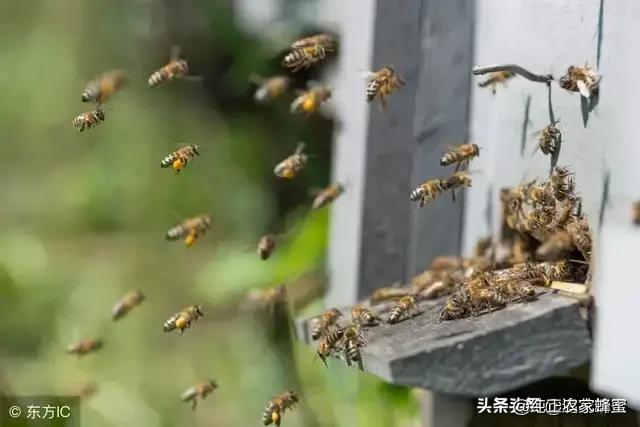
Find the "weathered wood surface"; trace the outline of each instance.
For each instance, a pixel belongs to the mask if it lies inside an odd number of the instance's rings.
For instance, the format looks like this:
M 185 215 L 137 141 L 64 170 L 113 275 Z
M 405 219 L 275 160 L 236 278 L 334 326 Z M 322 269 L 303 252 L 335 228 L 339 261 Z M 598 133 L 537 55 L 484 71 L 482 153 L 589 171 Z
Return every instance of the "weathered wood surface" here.
M 473 318 L 438 322 L 438 317 L 446 297 L 420 303 L 421 314 L 394 325 L 383 324 L 367 329 L 368 345 L 361 350 L 363 370 L 374 374 L 394 384 L 424 388 L 432 391 L 471 397 L 498 395 L 580 365 L 590 359 L 591 341 L 586 324 L 579 312 L 579 304 L 573 299 L 549 292 L 542 295 L 535 302 L 515 304 L 504 309 Z M 297 320 L 296 331 L 299 339 L 310 344 L 309 319 Z M 349 311 L 345 309 L 343 318 L 345 323 Z M 385 319 L 384 313 L 378 313 Z

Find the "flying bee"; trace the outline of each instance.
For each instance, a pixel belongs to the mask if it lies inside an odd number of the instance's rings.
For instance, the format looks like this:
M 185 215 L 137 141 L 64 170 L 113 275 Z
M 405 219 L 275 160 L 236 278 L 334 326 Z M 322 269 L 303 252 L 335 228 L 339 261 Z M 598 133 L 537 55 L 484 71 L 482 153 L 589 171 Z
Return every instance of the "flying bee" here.
M 181 396 L 181 400 L 185 402 L 192 401 L 192 410 L 195 410 L 199 399 L 202 400 L 209 394 L 213 392 L 218 387 L 215 381 L 211 380 L 207 380 L 199 383 L 185 390 Z
M 281 63 L 284 67 L 292 69 L 292 72 L 296 72 L 301 70 L 310 68 L 325 59 L 328 53 L 333 52 L 333 48 L 316 44 L 293 49 L 288 53 L 286 54 Z
M 176 175 L 190 162 L 199 154 L 199 146 L 194 144 L 190 144 L 171 153 L 162 159 L 161 164 L 161 168 L 165 168 L 172 167 Z
M 148 79 L 148 85 L 153 88 L 160 84 L 169 82 L 173 80 L 185 77 L 189 72 L 189 68 L 186 60 L 179 58 L 179 48 L 175 47 L 171 50 L 170 61 L 165 65 L 150 75 Z
M 343 314 L 336 308 L 331 309 L 327 310 L 317 317 L 313 319 L 311 327 L 311 336 L 314 341 L 324 335 L 328 328 L 336 323 L 337 319 Z
M 354 324 L 358 324 L 364 326 L 374 326 L 378 324 L 380 319 L 373 314 L 370 309 L 365 307 L 361 305 L 357 305 L 352 308 L 351 313 L 352 320 Z
M 79 132 L 83 132 L 85 129 L 89 129 L 93 127 L 98 125 L 105 120 L 105 112 L 98 107 L 96 110 L 89 111 L 80 114 L 73 119 L 72 123 L 74 127 L 79 128 Z
M 489 76 L 484 80 L 478 83 L 478 86 L 482 88 L 486 87 L 490 87 L 493 95 L 496 93 L 498 84 L 506 85 L 506 81 L 516 76 L 513 72 L 509 71 L 499 71 L 495 72 L 489 73 Z
M 259 308 L 264 310 L 268 310 L 271 315 L 273 315 L 277 305 L 286 303 L 286 296 L 287 294 L 285 285 L 280 285 L 264 290 L 253 290 L 247 295 L 247 299 L 250 308 Z
M 542 153 L 546 155 L 555 155 L 558 149 L 561 142 L 562 137 L 561 132 L 558 126 L 559 120 L 556 120 L 548 125 L 540 131 L 540 135 L 536 147 L 534 151 L 539 148 Z
M 376 304 L 384 301 L 393 300 L 399 299 L 409 294 L 410 290 L 406 288 L 390 287 L 376 289 L 369 297 L 370 304 Z
M 322 103 L 323 103 L 333 96 L 331 90 L 325 86 L 316 86 L 304 91 L 298 91 L 298 97 L 291 103 L 290 111 L 292 114 L 301 113 L 305 113 L 307 117 L 318 111 Z
M 312 209 L 319 209 L 333 202 L 336 198 L 342 194 L 344 190 L 344 186 L 338 183 L 336 183 L 327 187 L 319 192 L 314 199 L 312 203 Z
M 250 80 L 259 85 L 254 95 L 254 100 L 259 103 L 263 103 L 268 101 L 272 101 L 284 94 L 290 85 L 290 79 L 286 76 L 282 76 L 280 75 L 267 78 L 263 78 L 255 75 L 253 75 Z
M 96 79 L 90 82 L 82 93 L 81 98 L 82 102 L 94 102 L 99 105 L 105 102 L 118 90 L 126 84 L 127 80 L 125 73 L 121 70 L 113 70 L 104 73 Z
M 637 201 L 632 204 L 632 220 L 634 225 L 640 225 L 640 201 Z
M 308 155 L 304 154 L 303 151 L 305 144 L 303 143 L 299 143 L 294 153 L 279 163 L 274 169 L 274 173 L 278 178 L 291 179 L 295 178 L 302 169 L 306 166 L 308 159 Z
M 366 344 L 360 324 L 354 324 L 344 329 L 343 337 L 345 357 L 346 362 L 350 365 L 351 362 L 357 362 L 361 359 L 360 352 L 360 348 L 364 347 Z
M 405 82 L 401 77 L 397 75 L 392 65 L 387 65 L 376 71 L 367 73 L 368 83 L 366 90 L 366 98 L 368 102 L 375 100 L 380 102 L 382 108 L 386 107 L 386 98 L 406 84 Z
M 88 338 L 79 341 L 72 344 L 66 349 L 69 354 L 75 354 L 79 356 L 82 356 L 95 351 L 101 349 L 103 345 L 102 341 Z
M 326 360 L 335 350 L 339 349 L 338 346 L 344 335 L 344 330 L 340 328 L 336 328 L 334 329 L 329 329 L 325 335 L 320 338 L 315 358 L 319 357 L 326 366 L 327 366 Z
M 447 184 L 445 179 L 436 178 L 436 179 L 427 180 L 421 184 L 415 189 L 410 193 L 410 200 L 414 202 L 419 202 L 419 207 L 423 207 L 427 202 L 427 201 L 435 199 L 438 195 L 448 190 Z
M 335 50 L 335 45 L 336 43 L 334 38 L 332 35 L 325 33 L 321 33 L 302 38 L 295 41 L 291 44 L 291 49 L 297 49 L 312 46 L 321 46 L 327 49 Z
M 599 88 L 599 83 L 601 78 L 596 71 L 589 66 L 586 62 L 584 66 L 570 66 L 565 74 L 558 81 L 560 87 L 572 92 L 579 92 L 584 97 L 588 99 L 593 95 L 597 95 Z
M 257 252 L 261 260 L 267 260 L 271 256 L 274 251 L 276 247 L 276 236 L 272 234 L 267 234 L 262 236 L 258 243 Z
M 299 400 L 297 393 L 291 390 L 289 390 L 271 399 L 265 407 L 262 417 L 262 421 L 265 426 L 273 423 L 277 426 L 280 426 L 281 420 L 286 409 L 293 409 L 293 407 Z
M 145 297 L 139 290 L 134 290 L 124 295 L 114 306 L 112 310 L 112 316 L 113 320 L 117 320 L 123 317 L 132 309 L 140 304 L 144 301 Z
M 190 328 L 192 322 L 195 321 L 204 316 L 201 305 L 194 305 L 186 308 L 181 311 L 174 314 L 164 322 L 163 328 L 164 332 L 169 332 L 178 329 L 181 336 L 185 329 Z
M 465 171 L 458 171 L 454 173 L 454 174 L 447 178 L 442 180 L 442 185 L 447 190 L 451 190 L 452 198 L 455 202 L 455 190 L 459 188 L 467 187 L 471 187 L 472 183 L 471 178 L 469 172 Z
M 474 158 L 479 156 L 480 150 L 479 146 L 476 144 L 470 143 L 468 144 L 462 144 L 455 147 L 449 151 L 444 154 L 440 161 L 441 166 L 447 166 L 456 163 L 455 171 L 458 171 L 464 161 L 468 167 L 470 161 Z
M 211 216 L 204 214 L 184 220 L 182 223 L 168 230 L 166 235 L 166 239 L 172 241 L 180 239 L 184 239 L 184 242 L 187 247 L 193 246 L 199 238 L 203 236 L 212 225 L 212 221 Z
M 403 316 L 405 316 L 408 318 L 413 317 L 417 312 L 416 295 L 408 295 L 403 297 L 402 297 L 392 309 L 387 319 L 387 324 L 393 324 L 398 323 Z

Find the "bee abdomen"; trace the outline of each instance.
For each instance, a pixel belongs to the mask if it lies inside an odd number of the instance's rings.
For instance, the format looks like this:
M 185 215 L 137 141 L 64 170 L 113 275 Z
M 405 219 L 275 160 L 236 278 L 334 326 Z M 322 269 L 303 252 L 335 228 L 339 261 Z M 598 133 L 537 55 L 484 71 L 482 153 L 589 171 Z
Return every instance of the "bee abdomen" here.
M 417 188 L 410 193 L 410 200 L 415 202 L 421 199 L 424 193 L 421 187 Z
M 157 71 L 152 74 L 151 75 L 148 80 L 148 83 L 150 87 L 154 87 L 164 82 L 170 78 L 170 75 L 165 68 L 164 68 Z
M 183 237 L 185 233 L 185 229 L 181 226 L 177 226 L 177 227 L 172 228 L 167 231 L 166 238 L 168 240 L 175 240 L 179 239 Z
M 164 168 L 170 167 L 173 164 L 177 157 L 173 154 L 171 154 L 162 159 L 161 163 L 161 167 Z
M 458 160 L 458 156 L 454 153 L 445 153 L 442 158 L 440 162 L 441 166 L 447 166 L 454 163 Z
M 98 99 L 99 91 L 94 87 L 88 87 L 83 92 L 81 96 L 82 103 L 83 102 L 92 102 Z
M 357 362 L 360 358 L 360 354 L 359 349 L 357 344 L 354 340 L 350 340 L 347 344 L 347 357 L 352 361 Z
M 388 317 L 387 321 L 390 325 L 391 324 L 397 323 L 402 315 L 403 311 L 404 311 L 402 307 L 395 307 L 391 312 Z
M 264 425 L 268 425 L 272 423 L 273 419 L 272 414 L 276 411 L 278 411 L 278 408 L 274 404 L 270 402 L 265 409 L 263 413 L 262 420 Z
M 176 322 L 175 324 L 176 319 L 175 316 L 164 322 L 163 327 L 164 332 L 168 332 L 174 330 L 176 327 Z
M 366 91 L 367 101 L 371 101 L 375 98 L 378 93 L 380 86 L 380 82 L 376 80 L 372 80 L 367 87 Z

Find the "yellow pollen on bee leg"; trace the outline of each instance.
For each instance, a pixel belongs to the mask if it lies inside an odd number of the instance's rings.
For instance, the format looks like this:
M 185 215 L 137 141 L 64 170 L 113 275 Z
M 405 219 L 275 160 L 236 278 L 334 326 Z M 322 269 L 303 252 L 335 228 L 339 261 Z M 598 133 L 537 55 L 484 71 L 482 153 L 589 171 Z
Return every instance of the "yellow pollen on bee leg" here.
M 308 97 L 303 101 L 302 108 L 305 112 L 310 113 L 314 112 L 316 109 L 316 105 L 315 101 L 313 97 Z
M 185 318 L 183 317 L 181 317 L 177 319 L 175 323 L 176 327 L 177 328 L 181 330 L 181 331 L 185 329 L 187 325 L 187 322 Z
M 197 239 L 197 237 L 196 233 L 191 233 L 185 238 L 184 242 L 187 247 L 191 247 L 192 246 L 196 243 Z
M 177 174 L 185 165 L 184 163 L 181 159 L 177 159 L 172 163 L 172 167 Z
M 282 177 L 287 179 L 291 179 L 295 177 L 295 172 L 294 174 L 293 169 L 287 168 L 289 169 L 285 169 L 282 173 Z
M 278 411 L 273 411 L 271 415 L 272 421 L 274 424 L 279 425 L 280 423 L 280 415 Z

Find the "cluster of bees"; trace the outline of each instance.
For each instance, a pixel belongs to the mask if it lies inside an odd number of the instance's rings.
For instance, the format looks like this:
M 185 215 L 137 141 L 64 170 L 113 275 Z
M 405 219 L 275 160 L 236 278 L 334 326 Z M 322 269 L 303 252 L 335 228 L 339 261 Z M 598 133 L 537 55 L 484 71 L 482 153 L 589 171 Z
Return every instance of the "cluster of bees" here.
M 81 95 L 81 102 L 94 104 L 96 108 L 80 114 L 72 120 L 72 124 L 81 133 L 105 122 L 106 116 L 103 106 L 117 92 L 128 84 L 128 78 L 123 70 L 112 70 L 104 73 L 88 83 Z M 336 52 L 336 39 L 328 34 L 317 34 L 294 41 L 282 61 L 282 66 L 294 73 L 317 65 L 330 55 Z M 404 85 L 403 79 L 396 74 L 392 66 L 385 66 L 379 70 L 367 74 L 368 84 L 364 95 L 367 101 L 379 101 L 382 106 L 386 105 L 387 97 Z M 324 362 L 328 350 L 337 344 L 336 337 L 343 344 L 350 360 L 357 360 L 359 353 L 358 349 L 365 345 L 361 325 L 371 324 L 366 311 L 355 316 L 359 319 L 357 325 L 329 334 L 330 338 L 324 339 L 328 349 L 318 354 Z M 213 218 L 208 214 L 201 214 L 184 220 L 166 232 L 166 240 L 171 241 L 182 241 L 187 248 L 191 247 L 213 227 Z M 303 114 L 308 116 L 317 112 L 323 104 L 331 98 L 332 92 L 328 86 L 307 82 L 307 90 L 298 90 L 290 108 L 291 114 Z M 179 56 L 179 50 L 174 48 L 168 63 L 150 75 L 147 82 L 149 87 L 154 88 L 175 80 L 200 79 L 190 74 L 188 62 Z M 282 96 L 290 88 L 291 80 L 287 75 L 277 75 L 266 78 L 252 75 L 250 79 L 258 86 L 253 97 L 257 103 L 266 103 Z M 265 407 L 262 418 L 264 425 L 274 424 L 279 427 L 285 411 L 292 408 L 298 400 L 298 394 L 290 390 L 272 398 Z M 180 335 L 204 316 L 203 305 L 191 305 L 171 315 L 163 324 L 163 332 L 178 331 Z M 300 143 L 294 152 L 275 166 L 274 175 L 280 179 L 292 180 L 306 167 L 309 157 L 304 151 L 305 143 Z M 161 168 L 170 168 L 177 175 L 200 155 L 201 147 L 195 144 L 188 144 L 166 155 L 160 162 Z M 112 308 L 112 320 L 119 321 L 145 300 L 145 295 L 139 290 L 134 290 L 123 296 Z M 217 382 L 209 379 L 188 388 L 181 396 L 182 401 L 191 403 L 194 410 L 199 402 L 218 388 Z M 342 183 L 335 183 L 316 193 L 310 208 L 319 210 L 334 201 L 346 189 Z M 273 308 L 274 303 L 286 299 L 286 291 L 282 285 L 263 292 L 256 292 L 250 296 L 263 307 Z M 68 353 L 83 356 L 98 350 L 104 345 L 101 340 L 87 338 L 71 344 L 67 349 Z M 269 259 L 277 247 L 277 235 L 267 234 L 258 239 L 257 252 L 261 260 Z M 95 386 L 91 384 L 91 391 L 82 395 L 89 395 L 95 393 Z

